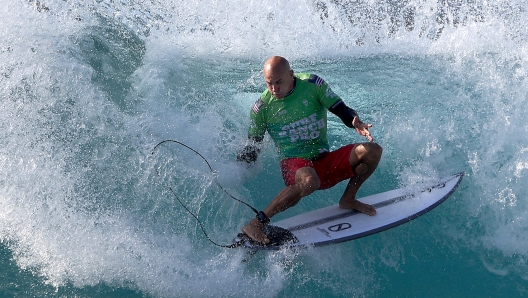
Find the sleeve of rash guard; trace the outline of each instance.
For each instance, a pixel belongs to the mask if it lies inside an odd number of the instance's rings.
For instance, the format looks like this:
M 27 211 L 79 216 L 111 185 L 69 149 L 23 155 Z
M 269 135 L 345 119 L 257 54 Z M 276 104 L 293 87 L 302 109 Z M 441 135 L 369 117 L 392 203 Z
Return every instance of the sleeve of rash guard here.
M 346 105 L 342 100 L 340 100 L 328 109 L 331 112 L 340 118 L 347 127 L 353 128 L 352 122 L 355 116 L 358 116 L 357 112 L 351 108 Z
M 357 112 L 351 108 L 346 105 L 342 100 L 330 87 L 323 79 L 313 73 L 309 78 L 309 82 L 314 83 L 317 87 L 320 100 L 321 104 L 327 108 L 331 112 L 340 118 L 346 126 L 351 128 L 353 127 L 352 122 L 353 118 L 357 116 Z

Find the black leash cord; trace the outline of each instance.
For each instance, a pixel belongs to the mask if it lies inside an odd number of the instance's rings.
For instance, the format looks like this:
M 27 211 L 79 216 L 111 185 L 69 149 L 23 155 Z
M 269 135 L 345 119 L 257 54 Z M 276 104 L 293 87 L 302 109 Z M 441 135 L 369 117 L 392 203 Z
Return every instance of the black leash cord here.
M 178 141 L 172 140 L 164 140 L 156 145 L 151 153 L 154 154 L 157 147 L 167 142 L 173 142 L 185 147 L 193 152 L 203 159 L 203 160 L 207 165 L 212 173 L 214 174 L 214 171 L 207 159 L 194 149 L 187 145 Z M 235 197 L 225 190 L 219 182 L 215 179 L 215 182 L 220 189 L 230 197 L 235 200 L 245 205 L 251 209 L 258 215 L 259 211 L 247 203 Z
M 212 243 L 217 246 L 225 248 L 235 248 L 241 245 L 238 243 L 234 243 L 230 245 L 222 245 L 215 242 L 209 237 L 202 223 L 198 217 L 190 210 L 188 208 L 180 199 L 176 194 L 172 187 L 167 188 L 177 200 L 184 208 L 187 212 L 193 216 L 199 224 L 202 231 L 207 239 Z M 158 147 L 163 144 L 168 142 L 172 142 L 180 145 L 185 147 L 193 152 L 202 158 L 209 168 L 211 173 L 215 174 L 213 169 L 207 160 L 207 159 L 194 149 L 185 144 L 178 141 L 172 140 L 164 140 L 156 145 L 153 149 L 152 154 L 153 155 Z M 219 182 L 215 178 L 215 182 L 220 189 L 230 197 L 235 200 L 245 205 L 254 211 L 258 215 L 264 212 L 260 212 L 256 209 L 247 203 L 235 197 L 225 190 Z M 158 177 L 161 174 L 157 171 Z
M 189 210 L 185 204 L 181 201 L 172 188 L 173 187 L 169 187 L 170 191 L 187 212 L 193 216 L 199 224 L 202 231 L 207 239 L 213 244 L 220 247 L 227 248 L 235 248 L 241 245 L 238 243 L 234 243 L 230 245 L 225 245 L 219 244 L 212 240 L 208 235 L 202 223 L 197 216 L 193 212 Z

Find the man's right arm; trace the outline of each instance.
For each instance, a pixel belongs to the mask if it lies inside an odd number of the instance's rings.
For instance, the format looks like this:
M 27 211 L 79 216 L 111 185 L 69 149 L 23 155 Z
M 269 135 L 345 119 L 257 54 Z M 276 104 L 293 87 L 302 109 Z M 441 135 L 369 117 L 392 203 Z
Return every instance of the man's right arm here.
M 244 147 L 237 155 L 236 158 L 237 161 L 243 161 L 249 164 L 253 163 L 257 160 L 259 152 L 260 152 L 260 145 L 263 139 L 264 138 L 258 138 L 249 136 L 247 144 Z
M 265 91 L 255 102 L 252 107 L 250 113 L 250 123 L 248 131 L 248 140 L 246 144 L 242 150 L 237 154 L 236 161 L 243 161 L 249 164 L 253 163 L 257 160 L 260 150 L 260 146 L 264 138 L 264 135 L 267 129 L 267 125 L 265 120 L 263 117 L 263 113 L 261 110 L 265 104 L 261 97 L 266 97 L 267 91 Z

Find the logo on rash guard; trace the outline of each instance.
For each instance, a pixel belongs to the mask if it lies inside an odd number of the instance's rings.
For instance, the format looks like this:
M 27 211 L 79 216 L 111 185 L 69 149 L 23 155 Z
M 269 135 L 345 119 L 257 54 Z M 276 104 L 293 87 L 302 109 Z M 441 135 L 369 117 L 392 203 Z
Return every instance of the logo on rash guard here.
M 294 143 L 300 140 L 306 140 L 315 139 L 319 137 L 321 133 L 321 129 L 325 128 L 326 125 L 324 119 L 317 119 L 317 114 L 313 114 L 308 117 L 291 123 L 282 127 L 282 130 L 279 134 L 280 137 L 285 137 L 289 136 L 292 143 Z

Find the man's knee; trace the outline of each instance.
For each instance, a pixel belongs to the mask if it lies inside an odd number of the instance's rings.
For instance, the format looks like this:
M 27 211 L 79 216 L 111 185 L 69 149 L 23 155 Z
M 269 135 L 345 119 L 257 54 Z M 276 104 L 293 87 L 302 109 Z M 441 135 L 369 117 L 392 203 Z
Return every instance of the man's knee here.
M 305 179 L 306 186 L 312 190 L 312 191 L 316 190 L 320 188 L 321 182 L 318 176 L 310 176 Z
M 299 178 L 297 184 L 301 187 L 302 195 L 305 196 L 310 194 L 316 190 L 320 189 L 321 182 L 319 178 L 313 169 L 310 169 L 310 171 L 304 172 Z
M 368 150 L 369 154 L 375 157 L 376 157 L 380 158 L 382 154 L 383 150 L 383 149 L 379 144 L 372 142 L 371 143 L 367 143 L 369 144 L 369 148 Z
M 379 144 L 372 142 L 365 142 L 367 143 L 362 143 L 357 145 L 356 144 L 355 151 L 359 159 L 370 159 L 379 160 L 381 157 L 383 150 L 383 149 Z

